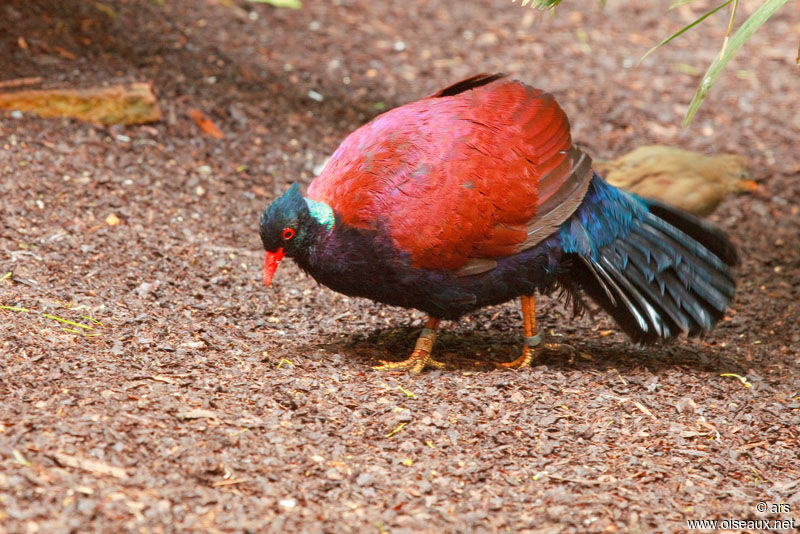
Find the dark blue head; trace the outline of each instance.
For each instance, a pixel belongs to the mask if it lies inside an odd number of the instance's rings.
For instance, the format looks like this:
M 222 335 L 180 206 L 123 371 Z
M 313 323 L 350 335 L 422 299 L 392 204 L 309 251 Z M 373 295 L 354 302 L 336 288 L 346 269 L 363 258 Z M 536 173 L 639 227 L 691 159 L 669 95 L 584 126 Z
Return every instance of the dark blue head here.
M 306 251 L 310 243 L 317 224 L 310 212 L 307 204 L 300 192 L 296 182 L 281 196 L 265 209 L 261 217 L 260 226 L 261 239 L 266 252 L 266 256 L 264 268 L 264 283 L 269 286 L 278 264 L 285 255 L 296 257 Z

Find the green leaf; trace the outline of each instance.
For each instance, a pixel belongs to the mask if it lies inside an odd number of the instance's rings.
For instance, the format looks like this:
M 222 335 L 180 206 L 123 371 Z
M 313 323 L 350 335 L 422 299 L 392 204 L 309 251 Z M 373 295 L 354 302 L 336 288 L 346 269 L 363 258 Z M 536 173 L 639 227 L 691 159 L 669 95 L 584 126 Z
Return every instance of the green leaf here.
M 677 0 L 672 4 L 668 7 L 667 11 L 671 10 L 675 8 L 689 3 L 693 1 L 694 0 Z
M 698 88 L 689 106 L 683 122 L 683 126 L 688 126 L 708 93 L 711 87 L 732 57 L 744 43 L 748 39 L 781 7 L 785 4 L 787 0 L 765 0 L 763 4 L 745 21 L 731 37 L 721 55 L 712 62 L 702 79 Z
M 734 0 L 733 9 L 732 7 L 728 28 L 726 34 L 725 41 L 723 45 L 723 50 L 724 52 L 725 45 L 732 32 L 734 23 L 738 8 L 739 0 Z
M 553 8 L 557 5 L 561 3 L 562 0 L 521 0 L 521 6 L 526 7 L 529 3 L 532 8 L 536 8 L 542 10 Z M 513 3 L 517 0 L 512 0 Z
M 299 9 L 302 8 L 302 4 L 300 0 L 248 0 L 249 2 L 258 3 L 263 3 L 279 8 Z
M 637 64 L 639 64 L 654 51 L 690 29 L 732 2 L 734 0 L 728 0 L 716 8 L 708 12 L 693 22 L 677 32 L 668 37 L 647 51 L 639 60 Z
M 685 74 L 692 76 L 696 76 L 702 73 L 699 68 L 689 64 L 683 63 L 673 63 L 672 66 L 673 70 Z
M 542 10 L 553 9 L 563 1 L 561 0 L 520 0 L 521 7 L 524 7 L 530 5 L 530 7 Z M 599 0 L 600 5 L 603 10 L 606 6 L 606 0 Z M 512 0 L 512 2 L 516 2 L 516 0 Z M 692 1 L 690 0 L 682 0 L 685 1 Z
M 111 7 L 106 4 L 96 1 L 90 1 L 91 4 L 98 10 L 104 13 L 110 18 L 114 19 L 117 15 L 115 10 Z

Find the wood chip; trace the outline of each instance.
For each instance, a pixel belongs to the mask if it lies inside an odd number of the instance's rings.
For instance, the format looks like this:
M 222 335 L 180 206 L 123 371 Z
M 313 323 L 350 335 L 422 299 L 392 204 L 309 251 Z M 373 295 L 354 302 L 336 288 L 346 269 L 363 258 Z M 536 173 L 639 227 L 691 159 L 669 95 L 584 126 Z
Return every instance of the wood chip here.
M 42 83 L 43 79 L 37 76 L 35 77 L 31 77 L 19 78 L 8 80 L 0 81 L 0 89 L 6 89 L 19 87 L 27 85 L 37 85 Z
M 234 479 L 222 480 L 212 483 L 212 487 L 217 487 L 233 485 L 247 482 L 251 479 L 244 478 L 246 479 Z
M 658 420 L 649 409 L 639 402 L 634 400 L 633 403 L 635 407 L 655 421 L 659 421 Z
M 202 409 L 194 409 L 189 411 L 178 414 L 179 418 L 188 420 L 193 419 L 207 418 L 212 419 L 218 419 L 216 413 L 210 410 Z
M 62 453 L 56 453 L 49 456 L 61 466 L 76 468 L 97 474 L 114 476 L 114 477 L 122 479 L 130 477 L 124 468 L 109 465 L 100 461 L 72 456 Z
M 190 116 L 205 133 L 215 138 L 220 139 L 225 137 L 223 133 L 213 122 L 208 116 L 198 109 L 192 109 L 190 112 Z
M 179 382 L 167 376 L 159 375 L 153 375 L 149 377 L 150 379 L 156 381 L 170 384 L 174 385 L 178 385 L 180 383 Z
M 762 441 L 746 444 L 740 447 L 740 450 L 749 450 L 755 448 L 762 447 L 766 447 L 769 445 L 768 441 L 764 440 Z

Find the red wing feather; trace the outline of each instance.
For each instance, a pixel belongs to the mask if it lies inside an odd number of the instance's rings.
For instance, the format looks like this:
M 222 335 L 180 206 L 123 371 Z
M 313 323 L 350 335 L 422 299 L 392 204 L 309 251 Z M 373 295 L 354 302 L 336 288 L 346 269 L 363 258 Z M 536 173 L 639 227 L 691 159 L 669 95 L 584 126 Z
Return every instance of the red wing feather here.
M 552 95 L 500 76 L 479 75 L 439 91 L 434 95 L 387 112 L 352 133 L 335 152 L 322 174 L 309 186 L 308 197 L 328 203 L 346 223 L 359 228 L 377 228 L 384 224 L 397 246 L 410 254 L 416 267 L 453 270 L 463 269 L 470 261 L 504 257 L 534 244 L 532 233 L 538 222 L 552 224 L 558 218 L 558 225 L 570 215 L 585 194 L 586 173 L 591 171 L 581 162 L 581 177 L 576 181 L 580 152 L 573 148 L 567 118 Z M 536 212 L 545 203 L 550 215 Z M 538 221 L 545 214 L 550 219 Z

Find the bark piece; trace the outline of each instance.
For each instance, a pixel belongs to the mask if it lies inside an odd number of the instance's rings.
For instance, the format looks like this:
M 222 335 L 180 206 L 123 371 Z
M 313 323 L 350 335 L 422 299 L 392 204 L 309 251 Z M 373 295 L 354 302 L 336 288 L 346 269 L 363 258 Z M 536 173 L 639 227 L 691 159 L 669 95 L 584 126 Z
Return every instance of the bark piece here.
M 71 117 L 90 122 L 128 125 L 149 123 L 157 121 L 162 117 L 150 83 L 135 83 L 128 86 L 119 85 L 102 88 L 28 90 L 10 92 L 0 92 L 0 109 L 24 111 L 30 111 L 42 117 Z

